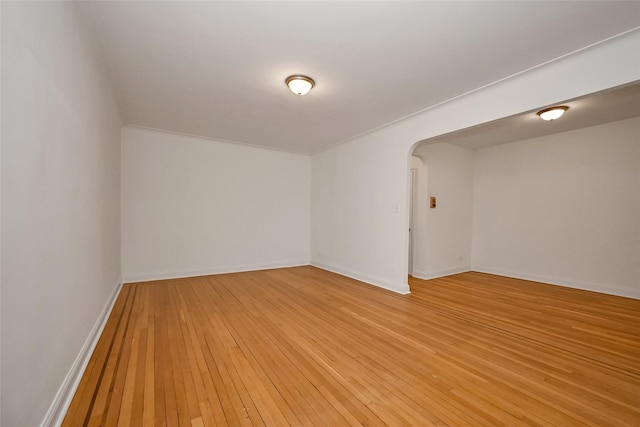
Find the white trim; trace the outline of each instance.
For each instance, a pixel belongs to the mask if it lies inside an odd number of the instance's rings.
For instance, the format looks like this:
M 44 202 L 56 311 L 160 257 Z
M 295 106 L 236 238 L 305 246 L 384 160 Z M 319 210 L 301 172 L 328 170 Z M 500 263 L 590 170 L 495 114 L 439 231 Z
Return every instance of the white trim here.
M 318 268 L 336 273 L 368 284 L 401 294 L 403 295 L 410 294 L 410 289 L 408 284 L 399 283 L 395 283 L 361 273 L 346 269 L 312 261 L 311 265 Z
M 467 266 L 463 267 L 457 267 L 449 269 L 432 272 L 414 271 L 412 275 L 413 277 L 424 280 L 428 280 L 438 278 L 471 271 L 470 267 Z
M 532 281 L 565 287 L 584 290 L 629 298 L 640 299 L 640 286 L 628 287 L 612 286 L 600 283 L 587 282 L 577 281 L 569 279 L 535 274 L 517 272 L 496 268 L 485 266 L 473 266 L 472 271 L 503 276 Z
M 103 308 L 79 353 L 61 385 L 40 426 L 41 427 L 57 427 L 61 426 L 65 416 L 96 346 L 112 310 L 123 283 L 121 279 L 113 291 Z
M 214 267 L 206 269 L 198 270 L 164 272 L 126 275 L 124 278 L 124 283 L 141 282 L 182 278 L 232 273 L 285 268 L 296 267 L 309 265 L 309 259 L 303 260 L 268 263 L 262 263 L 245 265 L 227 266 Z

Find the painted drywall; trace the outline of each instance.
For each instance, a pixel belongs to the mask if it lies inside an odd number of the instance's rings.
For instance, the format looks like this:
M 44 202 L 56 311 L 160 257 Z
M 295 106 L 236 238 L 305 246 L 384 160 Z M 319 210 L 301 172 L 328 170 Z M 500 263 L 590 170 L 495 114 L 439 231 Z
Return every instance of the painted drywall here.
M 309 264 L 310 160 L 309 156 L 124 126 L 122 133 L 122 264 L 125 281 L 134 281 L 251 270 Z
M 39 425 L 67 379 L 101 313 L 120 281 L 120 227 L 119 144 L 121 121 L 110 82 L 109 69 L 98 41 L 74 3 L 60 2 L 43 3 L 2 2 L 2 167 L 2 239 L 1 270 L 2 426 L 31 427 Z
M 407 272 L 408 264 L 408 229 L 407 190 L 408 152 L 403 157 L 394 155 L 397 148 L 383 139 L 355 141 L 312 156 L 312 173 L 311 256 L 313 265 L 401 293 L 408 293 L 407 279 L 388 274 L 389 270 Z M 397 250 L 403 251 L 404 257 L 397 254 Z
M 314 155 L 312 159 L 311 258 L 312 264 L 348 275 L 399 292 L 407 292 L 408 250 L 407 174 L 412 148 L 417 142 L 450 132 L 620 85 L 640 80 L 640 59 L 635 53 L 640 42 L 640 31 L 634 31 L 493 84 L 337 146 Z
M 414 277 L 426 279 L 434 278 L 470 270 L 471 264 L 471 240 L 473 172 L 472 153 L 469 149 L 442 142 L 423 143 L 415 149 L 414 154 L 423 160 L 423 166 L 417 172 L 417 185 L 414 221 Z M 430 196 L 436 197 L 436 208 L 430 208 L 429 201 Z
M 478 150 L 474 152 L 473 270 L 481 271 L 626 296 L 640 298 L 640 143 L 640 118 L 636 118 Z

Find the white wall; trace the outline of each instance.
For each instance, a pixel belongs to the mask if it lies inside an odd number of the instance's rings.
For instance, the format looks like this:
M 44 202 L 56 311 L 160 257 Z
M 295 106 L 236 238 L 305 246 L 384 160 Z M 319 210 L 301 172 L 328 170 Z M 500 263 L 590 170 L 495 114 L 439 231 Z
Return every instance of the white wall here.
M 399 156 L 395 147 L 383 139 L 366 141 L 358 140 L 315 155 L 312 160 L 312 171 L 311 256 L 313 265 L 345 275 L 401 293 L 407 293 L 408 245 L 407 177 L 408 169 L 408 151 Z M 388 272 L 404 272 L 404 278 Z
M 640 298 L 640 118 L 636 118 L 544 137 L 496 146 L 474 152 L 474 203 L 473 270 Z
M 473 170 L 472 150 L 441 142 L 420 144 L 413 153 L 422 159 L 426 166 L 417 171 L 417 184 L 414 224 L 414 277 L 428 279 L 471 270 L 471 242 Z M 430 209 L 429 204 L 429 196 L 435 196 L 437 201 L 436 208 Z
M 310 157 L 306 156 L 181 135 L 128 127 L 122 129 L 122 264 L 125 281 L 148 280 L 309 264 Z
M 408 291 L 407 281 L 408 253 L 407 173 L 412 146 L 420 141 L 457 130 L 627 83 L 640 79 L 640 58 L 634 54 L 640 41 L 640 31 L 635 31 L 494 84 L 314 155 L 312 161 L 311 259 L 313 264 L 349 275 L 400 292 Z
M 108 73 L 108 68 L 95 37 L 72 3 L 52 3 L 2 2 L 2 204 L 1 313 L 2 379 L 2 426 L 32 427 L 40 424 L 52 402 L 78 367 L 76 363 L 87 347 L 87 339 L 99 324 L 100 316 L 120 283 L 120 244 L 119 135 L 121 124 Z

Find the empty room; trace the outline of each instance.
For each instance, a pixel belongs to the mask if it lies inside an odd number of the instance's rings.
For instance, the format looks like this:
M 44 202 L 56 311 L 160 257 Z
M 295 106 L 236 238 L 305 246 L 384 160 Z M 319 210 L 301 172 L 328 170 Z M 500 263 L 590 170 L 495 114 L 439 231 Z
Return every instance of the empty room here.
M 0 425 L 4 427 L 97 426 L 640 426 L 640 54 L 640 2 L 630 1 L 432 1 L 199 1 L 1 1 L 0 6 Z

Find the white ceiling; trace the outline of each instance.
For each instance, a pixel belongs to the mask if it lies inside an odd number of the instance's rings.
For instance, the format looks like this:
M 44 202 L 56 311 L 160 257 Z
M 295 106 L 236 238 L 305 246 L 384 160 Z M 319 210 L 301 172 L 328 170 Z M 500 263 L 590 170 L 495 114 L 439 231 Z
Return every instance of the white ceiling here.
M 549 135 L 640 116 L 640 81 L 636 83 L 600 92 L 576 99 L 554 104 L 568 106 L 569 110 L 558 120 L 547 122 L 540 119 L 536 114 L 538 110 L 516 115 L 437 137 L 433 140 L 450 143 L 472 149 L 476 149 Z
M 90 12 L 108 51 L 125 123 L 133 125 L 303 153 L 313 153 L 472 90 L 640 26 L 640 2 L 477 2 L 95 2 L 83 5 Z M 305 97 L 297 97 L 289 92 L 283 82 L 288 75 L 302 73 L 314 78 L 317 86 Z

